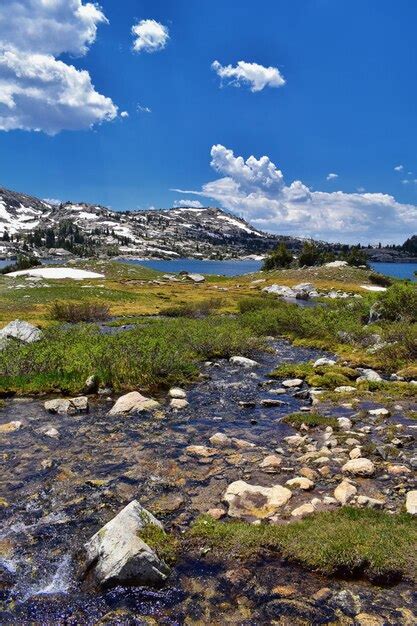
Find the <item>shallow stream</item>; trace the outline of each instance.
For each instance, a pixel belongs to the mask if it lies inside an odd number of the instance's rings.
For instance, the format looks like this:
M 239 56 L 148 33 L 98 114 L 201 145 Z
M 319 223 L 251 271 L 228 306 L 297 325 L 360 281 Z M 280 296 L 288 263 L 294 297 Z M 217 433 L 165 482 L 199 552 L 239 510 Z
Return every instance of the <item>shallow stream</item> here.
M 182 554 L 166 587 L 160 590 L 121 587 L 101 593 L 89 592 L 81 587 L 76 575 L 76 554 L 85 541 L 134 498 L 154 512 L 170 531 L 180 535 L 200 513 L 221 505 L 222 495 L 229 483 L 239 479 L 267 486 L 285 480 L 285 467 L 279 478 L 261 471 L 258 466 L 263 458 L 281 446 L 283 437 L 294 433 L 293 429 L 280 422 L 280 417 L 309 403 L 290 392 L 275 397 L 273 390 L 281 386 L 267 377 L 279 363 L 308 360 L 323 355 L 316 351 L 293 347 L 283 341 L 274 341 L 270 352 L 258 355 L 259 367 L 252 370 L 232 365 L 226 361 L 203 365 L 201 380 L 188 390 L 189 407 L 175 413 L 165 403 L 159 417 L 108 417 L 107 412 L 115 398 L 90 399 L 90 413 L 78 415 L 50 415 L 43 408 L 44 399 L 8 399 L 0 412 L 0 423 L 16 420 L 23 422 L 21 430 L 2 436 L 1 447 L 2 460 L 1 495 L 10 506 L 0 509 L 3 519 L 0 540 L 0 622 L 4 624 L 259 624 L 274 621 L 285 624 L 355 623 L 344 595 L 346 590 L 359 595 L 363 612 L 382 615 L 384 624 L 411 624 L 412 591 L 403 584 L 387 589 L 360 582 L 327 580 L 276 559 L 253 564 L 217 565 Z M 195 457 L 185 452 L 188 445 L 209 445 L 209 437 L 218 431 L 255 444 L 256 448 L 243 448 L 217 454 L 210 458 Z M 311 596 L 323 587 L 331 587 L 333 600 L 313 601 Z M 284 404 L 272 407 L 262 406 L 261 399 L 279 398 Z M 59 439 L 45 436 L 45 430 L 52 427 L 59 431 Z M 241 402 L 256 405 L 242 407 Z M 349 412 L 341 408 L 339 416 Z

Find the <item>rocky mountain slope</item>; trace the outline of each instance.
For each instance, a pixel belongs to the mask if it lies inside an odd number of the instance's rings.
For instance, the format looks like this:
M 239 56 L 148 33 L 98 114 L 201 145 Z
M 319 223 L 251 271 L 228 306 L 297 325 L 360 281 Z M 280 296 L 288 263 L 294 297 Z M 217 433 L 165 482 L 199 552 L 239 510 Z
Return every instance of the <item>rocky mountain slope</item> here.
M 194 257 L 233 257 L 265 253 L 283 239 L 289 247 L 298 248 L 301 241 L 288 237 L 279 237 L 259 231 L 243 220 L 218 208 L 206 207 L 202 208 L 186 207 L 168 209 L 118 212 L 99 205 L 67 202 L 57 205 L 23 194 L 0 188 L 0 241 L 0 254 L 5 257 L 14 254 L 23 243 L 31 249 L 43 253 L 62 247 L 69 250 L 68 241 L 88 248 L 93 252 L 110 251 L 114 254 L 174 258 L 183 256 Z

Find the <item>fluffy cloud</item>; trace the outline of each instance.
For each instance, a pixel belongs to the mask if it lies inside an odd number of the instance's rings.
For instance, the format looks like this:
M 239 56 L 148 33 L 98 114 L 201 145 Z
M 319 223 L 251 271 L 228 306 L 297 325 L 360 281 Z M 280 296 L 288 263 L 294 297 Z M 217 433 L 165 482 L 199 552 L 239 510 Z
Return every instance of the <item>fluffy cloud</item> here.
M 151 19 L 142 20 L 132 27 L 132 33 L 135 38 L 133 48 L 136 52 L 143 52 L 152 53 L 164 49 L 167 44 L 169 37 L 168 28 L 155 20 Z
M 394 167 L 394 171 L 400 172 L 403 171 L 404 167 L 403 165 L 398 165 Z
M 182 193 L 190 193 L 211 198 L 224 207 L 244 217 L 257 227 L 272 232 L 312 237 L 332 241 L 375 243 L 381 240 L 388 242 L 401 242 L 411 234 L 417 231 L 417 206 L 398 203 L 393 196 L 381 193 L 345 193 L 341 191 L 330 193 L 311 190 L 299 180 L 286 185 L 282 173 L 267 156 L 257 159 L 252 155 L 246 160 L 221 145 L 214 145 L 211 151 L 212 160 L 211 165 L 222 176 L 216 180 L 205 184 L 200 191 L 176 190 Z
M 326 178 L 326 180 L 330 181 L 331 180 L 337 179 L 338 178 L 338 174 L 334 173 L 329 173 Z
M 257 92 L 262 90 L 266 87 L 280 87 L 284 85 L 286 81 L 277 68 L 272 66 L 268 67 L 263 66 L 256 63 L 251 63 L 239 61 L 235 67 L 231 65 L 223 66 L 217 60 L 213 62 L 211 67 L 226 84 L 238 87 L 242 84 L 249 85 L 252 92 Z
M 82 0 L 2 0 L 0 10 L 0 39 L 22 51 L 58 56 L 65 52 L 78 56 L 86 55 L 89 47 L 96 39 L 97 25 L 101 23 L 107 23 L 107 19 L 98 6 L 93 3 L 82 4 Z
M 117 114 L 117 109 L 111 99 L 100 94 L 95 90 L 88 72 L 80 70 L 55 58 L 65 52 L 75 56 L 82 56 L 86 54 L 90 45 L 95 41 L 98 24 L 108 21 L 98 6 L 92 3 L 83 4 L 81 0 L 2 0 L 0 7 L 0 130 L 6 131 L 16 129 L 42 131 L 52 135 L 64 129 L 75 130 L 88 128 L 97 123 L 113 119 Z
M 178 200 L 173 203 L 173 207 L 177 208 L 186 207 L 197 208 L 201 208 L 204 206 L 203 205 L 200 201 L 196 200 L 184 199 L 180 199 L 182 200 Z

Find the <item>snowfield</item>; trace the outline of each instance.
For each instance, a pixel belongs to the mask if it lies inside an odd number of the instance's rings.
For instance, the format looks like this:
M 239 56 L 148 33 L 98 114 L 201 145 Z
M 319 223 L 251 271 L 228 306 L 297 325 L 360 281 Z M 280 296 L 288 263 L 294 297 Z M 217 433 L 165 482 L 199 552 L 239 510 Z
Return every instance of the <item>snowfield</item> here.
M 387 290 L 387 288 L 385 287 L 373 285 L 361 285 L 362 288 L 368 291 L 379 292 L 383 292 Z
M 5 275 L 7 277 L 31 276 L 35 277 L 39 277 L 47 279 L 69 279 L 80 280 L 87 279 L 104 278 L 103 274 L 85 270 L 65 267 L 40 267 L 42 268 L 37 268 L 12 272 Z

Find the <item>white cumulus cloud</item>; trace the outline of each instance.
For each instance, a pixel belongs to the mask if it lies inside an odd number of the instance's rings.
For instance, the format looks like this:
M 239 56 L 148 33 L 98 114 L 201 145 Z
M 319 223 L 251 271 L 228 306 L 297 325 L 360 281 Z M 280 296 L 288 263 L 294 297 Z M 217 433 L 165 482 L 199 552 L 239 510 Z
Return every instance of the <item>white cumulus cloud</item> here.
M 167 27 L 153 19 L 145 19 L 136 24 L 132 28 L 132 33 L 134 37 L 133 49 L 137 52 L 143 52 L 152 53 L 164 49 L 168 42 L 169 38 L 169 32 Z
M 404 167 L 403 165 L 398 165 L 394 167 L 394 171 L 400 172 L 403 171 Z
M 178 200 L 173 203 L 173 207 L 178 208 L 184 207 L 197 208 L 201 208 L 204 206 L 203 205 L 200 201 L 196 200 L 184 199 L 180 199 L 182 200 Z
M 65 52 L 78 57 L 85 55 L 96 38 L 97 25 L 108 22 L 98 5 L 91 3 L 83 4 L 82 0 L 2 0 L 0 7 L 0 130 L 8 131 L 15 129 L 42 131 L 52 135 L 64 129 L 71 130 L 86 129 L 97 123 L 113 119 L 117 114 L 117 108 L 110 98 L 97 93 L 87 71 L 78 69 L 56 58 Z
M 338 174 L 334 173 L 329 173 L 326 178 L 326 180 L 330 181 L 331 180 L 337 179 L 338 178 Z
M 234 155 L 233 151 L 221 145 L 214 145 L 211 150 L 212 168 L 222 176 L 204 185 L 199 191 L 177 190 L 179 192 L 212 198 L 223 207 L 242 215 L 256 227 L 276 233 L 355 243 L 376 243 L 381 240 L 388 242 L 400 242 L 417 231 L 417 206 L 397 202 L 393 196 L 382 193 L 354 193 L 313 191 L 299 180 L 286 184 L 283 174 L 266 155 L 258 159 L 252 156 L 246 159 Z
M 257 92 L 262 90 L 266 87 L 282 87 L 286 82 L 277 67 L 266 67 L 256 63 L 250 63 L 243 61 L 239 61 L 235 67 L 231 65 L 223 66 L 219 61 L 215 60 L 211 67 L 226 84 L 238 87 L 242 84 L 249 85 L 252 92 Z

